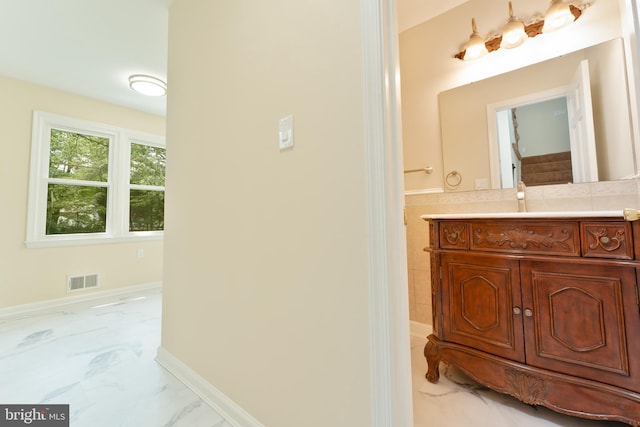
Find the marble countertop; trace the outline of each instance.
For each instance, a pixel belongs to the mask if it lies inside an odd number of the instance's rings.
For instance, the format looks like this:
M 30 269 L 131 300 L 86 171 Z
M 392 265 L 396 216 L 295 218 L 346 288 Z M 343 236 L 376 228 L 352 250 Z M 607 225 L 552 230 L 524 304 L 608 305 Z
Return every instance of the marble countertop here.
M 555 212 L 551 211 L 539 212 L 498 212 L 492 213 L 488 212 L 478 213 L 458 213 L 436 214 L 430 214 L 420 215 L 423 220 L 435 219 L 517 219 L 556 218 L 560 219 L 565 218 L 583 218 L 604 217 L 624 219 L 624 210 L 609 210 L 607 211 L 559 211 Z

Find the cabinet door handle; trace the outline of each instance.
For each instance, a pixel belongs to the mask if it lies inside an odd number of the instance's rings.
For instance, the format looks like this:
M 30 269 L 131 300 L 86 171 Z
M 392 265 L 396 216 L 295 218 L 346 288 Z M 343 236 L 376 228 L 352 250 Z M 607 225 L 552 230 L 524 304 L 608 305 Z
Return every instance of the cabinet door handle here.
M 525 309 L 524 312 L 526 317 L 532 317 L 533 315 L 533 311 L 530 309 Z
M 520 307 L 516 307 L 518 306 L 514 307 L 513 308 L 513 312 L 515 315 L 519 315 L 521 314 L 521 310 Z

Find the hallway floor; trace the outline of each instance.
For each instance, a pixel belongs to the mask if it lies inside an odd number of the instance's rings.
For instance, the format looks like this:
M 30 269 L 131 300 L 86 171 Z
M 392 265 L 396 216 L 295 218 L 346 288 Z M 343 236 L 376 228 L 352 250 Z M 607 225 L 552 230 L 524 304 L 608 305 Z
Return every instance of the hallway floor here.
M 156 290 L 103 301 L 71 304 L 54 310 L 40 311 L 0 320 L 0 404 L 70 404 L 70 426 L 76 427 L 232 427 L 225 420 L 154 360 L 160 341 L 161 311 L 161 292 Z
M 46 310 L 0 319 L 0 404 L 70 404 L 71 427 L 232 427 L 226 421 L 154 360 L 160 342 L 161 292 L 156 290 L 103 301 L 71 304 L 54 310 Z M 453 369 L 443 367 L 438 385 L 428 383 L 424 378 L 425 364 L 422 352 L 425 338 L 413 337 L 411 342 L 415 427 L 552 427 L 611 427 L 625 424 L 584 420 L 558 414 L 543 408 L 535 408 L 477 385 Z

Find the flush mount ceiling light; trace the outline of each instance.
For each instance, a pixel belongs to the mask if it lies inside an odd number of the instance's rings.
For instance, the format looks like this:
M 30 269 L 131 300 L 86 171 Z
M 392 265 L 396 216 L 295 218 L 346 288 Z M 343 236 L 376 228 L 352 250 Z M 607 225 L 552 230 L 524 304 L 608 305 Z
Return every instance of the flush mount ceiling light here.
M 557 30 L 569 24 L 577 18 L 572 12 L 570 6 L 562 0 L 552 0 L 550 5 L 545 15 L 544 24 L 542 31 L 545 33 Z
M 513 11 L 512 3 L 509 1 L 509 19 L 502 32 L 502 39 L 500 47 L 503 48 L 514 48 L 520 45 L 526 41 L 528 37 L 527 33 L 525 31 L 525 27 L 523 21 L 515 17 Z
M 131 88 L 135 91 L 148 96 L 162 96 L 166 94 L 167 87 L 165 82 L 155 77 L 147 75 L 139 74 L 129 76 L 129 84 Z

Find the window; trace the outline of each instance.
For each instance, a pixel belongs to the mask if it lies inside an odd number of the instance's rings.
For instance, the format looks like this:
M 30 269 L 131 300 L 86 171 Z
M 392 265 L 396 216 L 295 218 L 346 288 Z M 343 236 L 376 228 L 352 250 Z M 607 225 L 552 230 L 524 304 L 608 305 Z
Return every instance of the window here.
M 47 196 L 45 235 L 106 232 L 107 194 L 110 138 L 68 131 L 51 128 L 50 139 Z
M 166 156 L 163 138 L 138 132 L 37 111 L 34 114 L 33 126 L 27 237 L 27 247 L 73 244 L 81 244 L 162 238 L 164 226 L 164 187 Z
M 164 148 L 156 147 L 142 143 L 131 143 L 130 158 L 130 168 L 129 215 L 129 231 L 148 231 L 163 230 L 164 224 L 164 184 L 166 157 L 166 152 Z

